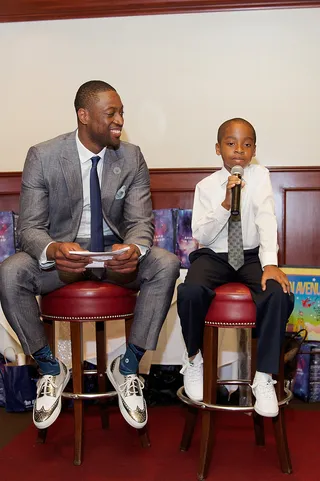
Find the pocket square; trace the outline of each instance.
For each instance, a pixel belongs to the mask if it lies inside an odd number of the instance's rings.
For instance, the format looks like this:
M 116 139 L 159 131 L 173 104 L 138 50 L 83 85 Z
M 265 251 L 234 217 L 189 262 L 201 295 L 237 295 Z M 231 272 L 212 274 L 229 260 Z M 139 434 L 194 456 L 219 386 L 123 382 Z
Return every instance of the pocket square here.
M 126 191 L 126 187 L 124 184 L 117 192 L 115 196 L 115 199 L 120 200 L 118 199 L 123 199 L 125 196 Z

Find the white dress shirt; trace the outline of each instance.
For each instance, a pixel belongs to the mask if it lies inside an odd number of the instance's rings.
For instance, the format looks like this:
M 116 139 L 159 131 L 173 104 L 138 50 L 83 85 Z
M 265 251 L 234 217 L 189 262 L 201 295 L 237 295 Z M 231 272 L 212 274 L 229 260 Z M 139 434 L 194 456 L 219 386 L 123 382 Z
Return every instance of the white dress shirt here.
M 277 256 L 278 249 L 277 240 L 277 226 L 274 205 L 274 200 L 269 171 L 265 167 L 258 165 L 248 165 L 244 170 L 243 180 L 245 184 L 241 191 L 241 219 L 244 250 L 252 249 L 259 246 L 259 256 L 262 268 L 267 265 L 278 265 Z M 225 198 L 227 181 L 230 174 L 224 166 L 223 168 L 199 182 L 196 186 L 192 217 L 192 230 L 194 238 L 204 247 L 210 248 L 217 253 L 228 253 L 228 221 L 231 213 L 221 205 Z
M 104 158 L 106 150 L 106 147 L 101 150 L 98 154 L 96 154 L 87 149 L 81 142 L 78 135 L 78 130 L 76 133 L 76 143 L 80 161 L 82 179 L 83 193 L 83 209 L 79 229 L 77 235 L 78 238 L 85 239 L 91 237 L 91 220 L 90 197 L 90 173 L 92 165 L 91 158 L 99 155 L 100 159 L 97 165 L 97 170 L 99 181 L 101 187 L 101 181 L 103 168 Z M 41 255 L 39 260 L 39 264 L 42 269 L 47 269 L 53 266 L 56 262 L 47 260 L 46 252 L 48 247 L 53 241 L 46 246 Z M 114 235 L 112 231 L 104 219 L 103 220 L 103 232 L 104 236 Z M 141 253 L 140 259 L 144 256 L 149 249 L 144 246 L 137 245 Z

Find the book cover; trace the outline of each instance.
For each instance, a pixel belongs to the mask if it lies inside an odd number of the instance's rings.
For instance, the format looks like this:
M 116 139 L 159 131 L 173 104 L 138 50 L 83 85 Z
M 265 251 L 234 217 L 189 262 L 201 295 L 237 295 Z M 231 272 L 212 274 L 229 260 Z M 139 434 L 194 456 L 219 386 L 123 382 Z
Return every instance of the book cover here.
M 290 283 L 291 289 L 295 297 L 295 302 L 294 309 L 289 319 L 287 326 L 287 332 L 297 332 L 301 329 L 306 329 L 308 333 L 307 341 L 320 341 L 320 268 L 315 268 L 287 267 L 285 266 L 280 268 L 287 274 Z
M 175 227 L 174 229 L 175 221 L 175 214 L 177 209 L 156 209 L 158 210 L 153 210 L 155 230 L 154 233 L 153 245 L 166 249 L 170 252 L 174 253 L 175 239 Z
M 309 383 L 309 402 L 311 403 L 320 401 L 320 343 L 312 343 L 310 355 Z
M 297 356 L 297 364 L 296 373 L 293 382 L 293 388 L 292 390 L 295 396 L 301 399 L 307 403 L 309 399 L 309 385 L 310 363 L 310 354 L 312 345 L 309 343 L 304 343 L 302 347 L 301 351 Z
M 175 253 L 181 261 L 181 268 L 190 268 L 189 254 L 195 250 L 199 248 L 199 243 L 193 238 L 192 233 L 191 225 L 192 215 L 192 209 L 178 209 L 176 215 L 176 246 Z
M 15 250 L 15 252 L 19 252 L 21 251 L 21 247 L 19 238 L 18 234 L 17 227 L 19 216 L 20 215 L 14 212 L 13 213 L 14 234 Z
M 13 213 L 10 211 L 2 211 L 0 214 L 0 262 L 3 262 L 6 258 L 15 253 L 14 227 L 13 217 Z

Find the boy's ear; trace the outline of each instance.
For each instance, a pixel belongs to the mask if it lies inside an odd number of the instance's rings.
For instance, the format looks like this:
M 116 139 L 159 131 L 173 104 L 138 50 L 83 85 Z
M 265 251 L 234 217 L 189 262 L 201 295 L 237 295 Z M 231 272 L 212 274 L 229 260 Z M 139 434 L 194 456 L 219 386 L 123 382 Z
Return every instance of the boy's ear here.
M 217 142 L 215 145 L 216 153 L 217 155 L 221 155 L 220 146 L 221 145 Z

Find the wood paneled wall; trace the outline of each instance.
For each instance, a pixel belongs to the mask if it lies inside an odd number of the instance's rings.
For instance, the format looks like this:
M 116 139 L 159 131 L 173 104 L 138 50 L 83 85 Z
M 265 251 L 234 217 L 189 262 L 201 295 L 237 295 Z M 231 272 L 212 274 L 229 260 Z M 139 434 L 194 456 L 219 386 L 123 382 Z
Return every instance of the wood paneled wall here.
M 101 17 L 160 14 L 173 13 L 194 13 L 224 10 L 233 10 L 275 8 L 320 7 L 320 0 L 262 0 L 258 1 L 232 0 L 151 0 L 144 1 L 136 0 L 45 0 L 1 0 L 0 5 L 0 22 L 30 21 L 56 19 Z
M 320 251 L 318 247 L 320 236 L 320 223 L 318 219 L 318 209 L 320 205 L 320 167 L 270 167 L 270 172 L 275 198 L 279 237 L 279 263 L 283 265 L 304 266 L 320 266 Z M 183 208 L 192 208 L 195 186 L 200 180 L 214 172 L 217 169 L 199 168 L 192 169 L 150 169 L 152 200 L 154 209 L 178 207 Z M 18 213 L 19 207 L 19 199 L 21 183 L 21 172 L 14 173 L 0 173 L 0 210 L 12 210 Z

